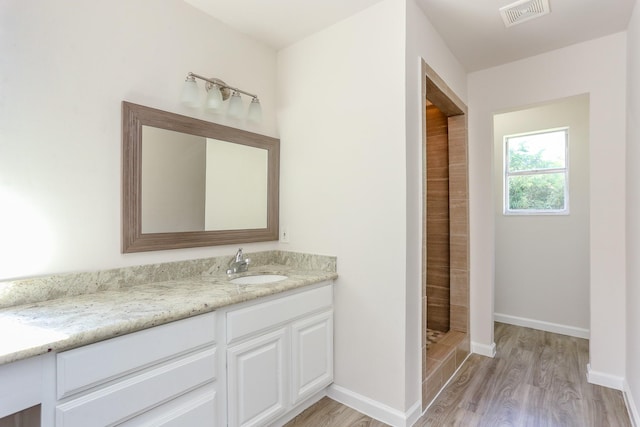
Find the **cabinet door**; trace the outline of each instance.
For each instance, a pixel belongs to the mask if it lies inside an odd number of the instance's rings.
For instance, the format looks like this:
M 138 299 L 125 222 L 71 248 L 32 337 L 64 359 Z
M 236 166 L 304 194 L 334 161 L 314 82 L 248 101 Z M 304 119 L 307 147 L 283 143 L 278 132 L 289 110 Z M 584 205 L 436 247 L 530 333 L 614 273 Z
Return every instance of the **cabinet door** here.
M 227 353 L 228 377 L 228 422 L 230 427 L 241 426 L 263 426 L 284 413 L 286 408 L 286 387 L 288 376 L 288 371 L 286 355 L 287 346 L 286 339 L 286 329 L 282 328 L 228 348 Z
M 333 381 L 333 311 L 329 311 L 295 322 L 292 326 L 292 388 L 292 404 L 294 405 L 316 393 L 328 385 Z

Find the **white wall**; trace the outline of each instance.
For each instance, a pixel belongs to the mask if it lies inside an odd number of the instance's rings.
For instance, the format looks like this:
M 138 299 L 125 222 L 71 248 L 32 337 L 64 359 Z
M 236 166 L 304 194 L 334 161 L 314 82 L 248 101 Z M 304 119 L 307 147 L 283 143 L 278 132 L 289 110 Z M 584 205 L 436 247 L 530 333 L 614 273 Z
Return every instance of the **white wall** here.
M 495 311 L 497 320 L 551 330 L 588 338 L 589 315 L 589 100 L 586 95 L 556 101 L 550 104 L 494 115 L 494 170 L 496 265 L 495 270 Z M 504 179 L 504 136 L 545 130 L 569 126 L 569 215 L 503 215 Z
M 264 112 L 263 133 L 276 137 L 275 101 L 276 55 L 273 50 L 237 32 L 179 0 L 117 0 L 106 2 L 88 2 L 80 0 L 32 1 L 4 0 L 0 9 L 0 187 L 0 279 L 79 270 L 94 270 L 122 266 L 231 254 L 238 248 L 218 247 L 122 255 L 120 251 L 120 205 L 121 101 L 125 100 L 169 111 L 242 127 L 242 123 L 230 122 L 222 116 L 205 116 L 200 110 L 191 110 L 178 104 L 181 86 L 188 71 L 221 78 L 229 83 L 260 95 Z M 246 251 L 273 247 L 275 243 L 245 245 Z
M 469 74 L 469 119 L 471 184 L 472 298 L 472 340 L 489 346 L 493 341 L 493 275 L 486 266 L 494 264 L 494 228 L 492 182 L 492 113 L 585 93 L 590 95 L 590 263 L 590 361 L 593 381 L 597 376 L 619 382 L 624 375 L 625 299 L 625 172 L 624 167 L 625 145 L 625 115 L 626 41 L 624 32 L 501 66 Z M 482 272 L 473 269 L 480 264 L 485 266 Z
M 420 55 L 465 99 L 466 93 L 466 75 L 414 1 L 387 0 L 279 52 L 279 119 L 281 138 L 281 225 L 289 228 L 290 249 L 338 255 L 339 273 L 336 289 L 335 383 L 339 388 L 379 403 L 401 414 L 419 405 L 421 370 L 420 339 L 421 191 L 422 127 Z
M 452 54 L 425 15 L 414 0 L 407 0 L 406 19 L 406 108 L 406 202 L 407 206 L 406 243 L 406 267 L 407 271 L 406 290 L 406 372 L 406 392 L 408 404 L 420 398 L 420 391 L 422 375 L 421 368 L 422 296 L 422 286 L 421 282 L 423 221 L 422 203 L 424 178 L 423 173 L 423 129 L 425 117 L 422 95 L 422 59 L 426 62 L 447 84 L 462 101 L 466 103 L 467 91 L 466 71 Z
M 278 53 L 279 120 L 281 140 L 281 225 L 288 228 L 291 239 L 287 249 L 337 255 L 339 277 L 335 291 L 335 381 L 337 385 L 397 409 L 404 409 L 405 244 L 406 201 L 405 196 L 404 75 L 404 9 L 397 0 L 385 0 Z
M 626 389 L 631 401 L 636 423 L 640 425 L 640 272 L 640 207 L 640 169 L 638 165 L 640 161 L 640 125 L 638 121 L 640 114 L 640 6 L 636 5 L 629 26 L 627 36 L 628 40 L 627 97 L 627 150 L 626 154 L 627 188 L 627 214 L 626 219 L 627 251 L 626 324 Z

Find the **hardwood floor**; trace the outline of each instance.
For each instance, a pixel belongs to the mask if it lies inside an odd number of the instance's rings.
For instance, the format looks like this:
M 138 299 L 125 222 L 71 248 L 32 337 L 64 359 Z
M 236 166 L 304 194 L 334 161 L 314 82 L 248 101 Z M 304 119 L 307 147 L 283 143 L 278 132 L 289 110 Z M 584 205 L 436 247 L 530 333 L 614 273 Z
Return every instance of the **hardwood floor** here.
M 631 427 L 627 411 L 620 391 L 589 384 L 586 379 L 586 366 L 588 362 L 588 340 L 504 324 L 496 323 L 495 336 L 497 355 L 493 359 L 473 354 L 413 427 L 442 426 L 487 427 L 501 426 L 560 427 Z M 385 425 L 328 398 L 324 398 L 290 422 L 286 427 L 379 427 Z
M 325 396 L 318 402 L 297 416 L 284 426 L 287 427 L 386 427 L 386 424 L 371 418 L 337 402 Z

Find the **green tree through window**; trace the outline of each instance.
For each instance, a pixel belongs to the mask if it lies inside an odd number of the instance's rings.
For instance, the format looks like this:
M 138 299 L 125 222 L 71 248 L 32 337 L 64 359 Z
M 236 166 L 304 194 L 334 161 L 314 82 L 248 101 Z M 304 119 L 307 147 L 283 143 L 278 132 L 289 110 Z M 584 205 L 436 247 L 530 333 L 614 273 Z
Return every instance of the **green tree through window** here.
M 562 130 L 516 136 L 505 137 L 507 153 L 506 160 L 505 187 L 505 213 L 562 213 L 567 211 L 567 129 Z

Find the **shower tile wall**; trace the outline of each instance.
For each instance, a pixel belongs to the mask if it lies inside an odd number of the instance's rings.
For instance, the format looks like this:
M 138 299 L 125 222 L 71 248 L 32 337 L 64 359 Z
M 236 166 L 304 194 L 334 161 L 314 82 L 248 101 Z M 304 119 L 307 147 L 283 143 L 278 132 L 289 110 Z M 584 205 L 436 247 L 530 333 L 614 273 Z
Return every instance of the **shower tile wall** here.
M 427 257 L 426 291 L 427 301 L 427 328 L 445 332 L 449 330 L 450 324 L 450 240 L 449 205 L 450 188 L 449 177 L 449 158 L 448 117 L 433 105 L 428 105 L 427 110 L 427 147 L 426 200 L 427 206 L 426 225 Z
M 434 331 L 424 328 L 423 346 L 422 407 L 426 408 L 469 354 L 470 342 L 468 330 L 469 320 L 469 271 L 468 206 L 467 139 L 466 115 L 462 114 L 448 117 L 448 179 L 449 183 L 448 200 L 449 278 L 448 282 L 450 299 L 448 332 L 439 336 L 435 343 L 430 342 L 429 335 L 434 335 Z M 425 290 L 427 297 L 423 303 L 425 312 L 425 326 L 432 328 L 433 311 L 438 309 L 429 304 L 429 296 L 435 294 L 427 290 L 435 288 L 432 284 L 441 274 L 430 274 L 427 266 Z M 429 197 L 429 191 L 427 187 L 427 210 L 438 207 L 437 197 Z M 427 243 L 427 260 L 430 261 L 428 251 L 438 249 L 433 240 L 439 241 L 432 236 L 432 241 Z M 427 125 L 427 139 L 438 133 L 438 129 Z M 427 212 L 427 222 L 439 223 L 433 219 L 439 219 L 442 212 L 430 216 Z M 428 122 L 434 118 L 428 109 Z M 439 158 L 440 151 L 436 151 L 435 157 Z M 431 152 L 427 146 L 427 153 Z
M 450 249 L 450 329 L 467 333 L 469 326 L 469 260 L 468 175 L 468 161 L 466 131 L 466 115 L 448 117 L 449 141 L 449 193 Z

